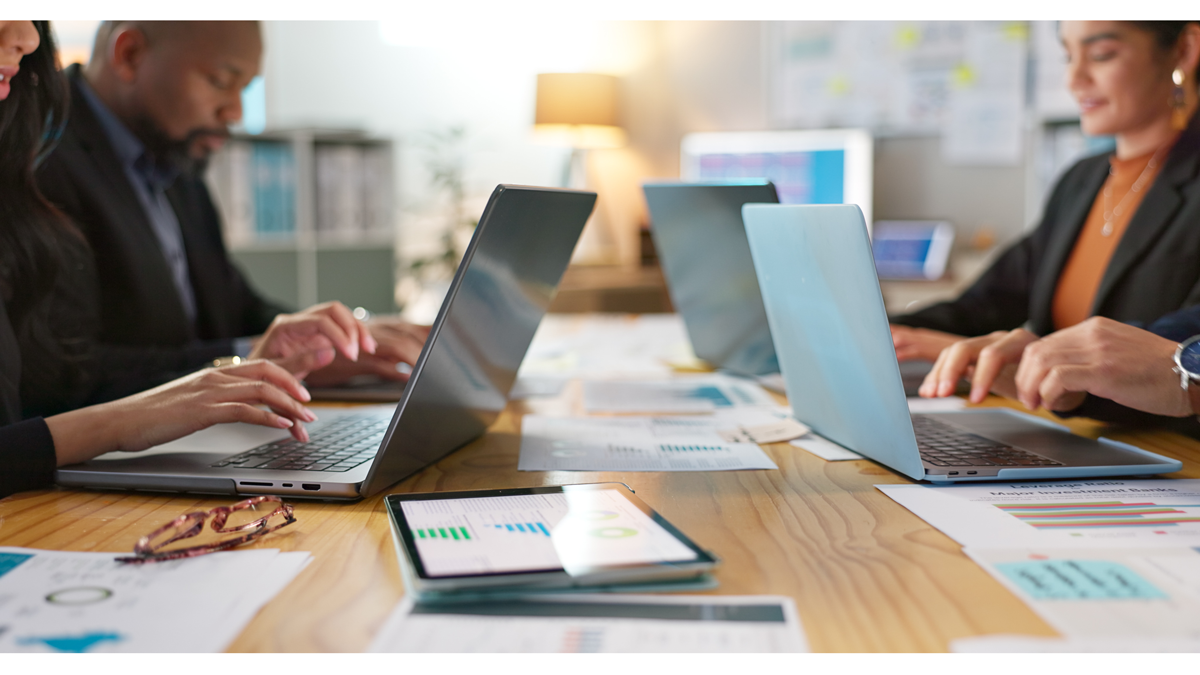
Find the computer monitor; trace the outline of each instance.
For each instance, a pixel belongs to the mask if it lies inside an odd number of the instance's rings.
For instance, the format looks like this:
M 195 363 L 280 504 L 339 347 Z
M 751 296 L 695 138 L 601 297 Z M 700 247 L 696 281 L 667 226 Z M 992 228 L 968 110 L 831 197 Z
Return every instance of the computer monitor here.
M 868 131 L 857 129 L 766 132 L 721 132 L 688 134 L 682 141 L 681 176 L 684 181 L 707 181 L 754 178 L 769 179 L 776 187 L 782 204 L 856 204 L 861 209 L 868 224 L 872 223 L 873 141 Z

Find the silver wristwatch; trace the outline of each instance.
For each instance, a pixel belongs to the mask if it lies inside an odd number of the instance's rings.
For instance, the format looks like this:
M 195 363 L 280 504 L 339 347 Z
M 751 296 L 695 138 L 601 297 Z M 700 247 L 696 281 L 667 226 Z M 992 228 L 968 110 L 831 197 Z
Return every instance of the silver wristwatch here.
M 1175 351 L 1173 372 L 1179 374 L 1181 387 L 1187 394 L 1192 402 L 1193 410 L 1196 410 L 1195 398 L 1190 390 L 1191 382 L 1200 382 L 1200 335 L 1196 335 L 1180 343 Z

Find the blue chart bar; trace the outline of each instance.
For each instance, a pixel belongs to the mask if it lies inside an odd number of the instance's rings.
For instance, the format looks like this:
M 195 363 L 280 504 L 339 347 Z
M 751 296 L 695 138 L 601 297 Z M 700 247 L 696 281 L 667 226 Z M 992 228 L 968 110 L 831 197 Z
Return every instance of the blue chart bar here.
M 725 451 L 726 448 L 718 446 L 696 445 L 660 444 L 659 449 L 665 452 L 680 452 L 711 451 Z
M 539 523 L 497 524 L 492 526 L 498 530 L 518 533 L 525 533 L 550 537 L 551 535 L 544 523 L 538 522 Z

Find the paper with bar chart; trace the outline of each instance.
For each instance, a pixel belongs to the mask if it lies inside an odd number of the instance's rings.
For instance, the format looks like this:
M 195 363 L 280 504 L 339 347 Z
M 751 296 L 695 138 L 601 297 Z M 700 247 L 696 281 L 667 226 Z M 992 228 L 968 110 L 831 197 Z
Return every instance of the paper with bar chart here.
M 1000 483 L 937 487 L 914 485 L 881 485 L 875 487 L 935 527 L 965 546 L 994 548 L 1049 547 L 1137 547 L 1200 546 L 1200 480 L 1170 480 L 1164 479 L 1122 480 L 1113 479 L 1024 483 Z
M 672 378 L 652 380 L 584 380 L 583 385 L 583 406 L 588 413 L 700 413 L 744 407 L 772 407 L 777 404 L 764 389 L 753 381 L 721 374 L 711 375 L 677 376 Z
M 764 410 L 744 410 L 723 415 L 701 416 L 623 417 L 557 417 L 527 415 L 522 418 L 522 436 L 518 469 L 522 471 L 714 471 L 723 470 L 776 469 L 776 465 L 756 443 L 729 443 L 719 434 L 721 430 L 779 419 Z
M 621 495 L 617 489 L 549 494 L 406 501 L 401 506 L 428 577 L 481 574 L 565 570 L 574 575 L 598 566 L 695 561 L 698 555 Z
M 967 547 L 964 552 L 1024 601 L 1048 623 L 1065 636 L 1083 638 L 1200 640 L 1200 549 L 1185 547 L 1135 549 L 1127 548 L 1038 548 L 1000 549 Z

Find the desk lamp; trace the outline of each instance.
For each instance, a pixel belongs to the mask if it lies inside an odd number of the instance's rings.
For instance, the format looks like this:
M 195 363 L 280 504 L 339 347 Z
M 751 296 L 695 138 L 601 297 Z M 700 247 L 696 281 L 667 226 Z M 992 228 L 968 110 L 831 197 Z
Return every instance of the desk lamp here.
M 544 142 L 572 147 L 572 152 L 564 167 L 562 178 L 562 187 L 584 187 L 586 150 L 621 147 L 625 144 L 625 133 L 618 121 L 618 80 L 615 76 L 592 73 L 544 73 L 537 76 L 536 106 L 534 130 L 537 138 Z

